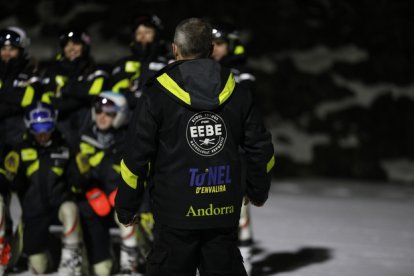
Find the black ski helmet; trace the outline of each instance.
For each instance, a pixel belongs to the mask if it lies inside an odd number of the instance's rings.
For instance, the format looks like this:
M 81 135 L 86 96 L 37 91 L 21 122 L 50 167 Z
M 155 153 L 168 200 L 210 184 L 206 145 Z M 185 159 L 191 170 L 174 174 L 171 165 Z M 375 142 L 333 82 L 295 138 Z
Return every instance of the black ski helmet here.
M 214 23 L 216 24 L 212 24 L 212 32 L 213 40 L 218 41 L 223 41 L 228 44 L 229 50 L 229 54 L 235 55 L 239 55 L 244 54 L 245 50 L 240 40 L 240 37 L 238 32 L 235 27 L 231 24 L 227 23 Z
M 30 45 L 30 40 L 27 36 L 25 31 L 22 29 L 18 27 L 8 27 L 0 30 L 0 47 L 6 46 L 7 45 L 11 45 L 19 48 L 23 50 Z
M 147 27 L 150 27 L 155 29 L 155 39 L 158 40 L 159 38 L 160 32 L 162 32 L 164 28 L 163 24 L 161 20 L 157 15 L 153 14 L 141 14 L 139 15 L 134 17 L 132 25 L 132 33 L 135 34 L 136 29 L 141 25 L 143 25 Z
M 82 56 L 88 56 L 90 51 L 91 39 L 88 33 L 81 29 L 71 28 L 62 31 L 59 36 L 59 41 L 62 52 L 64 48 L 69 41 L 71 41 L 75 43 L 81 43 L 83 46 L 83 51 Z

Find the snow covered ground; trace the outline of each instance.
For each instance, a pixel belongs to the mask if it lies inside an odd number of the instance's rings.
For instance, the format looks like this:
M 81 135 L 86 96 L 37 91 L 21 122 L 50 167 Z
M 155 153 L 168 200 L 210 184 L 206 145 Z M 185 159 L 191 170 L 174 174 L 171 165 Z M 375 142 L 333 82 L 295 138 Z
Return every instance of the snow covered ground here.
M 253 262 L 253 276 L 277 275 L 282 276 L 414 276 L 414 187 L 378 183 L 320 180 L 280 180 L 273 183 L 269 200 L 263 208 L 252 208 L 255 243 Z M 26 272 L 15 275 L 31 275 Z
M 256 254 L 254 258 L 254 275 L 328 276 L 414 276 L 414 222 L 412 218 L 414 211 L 414 189 L 407 187 L 394 187 L 387 185 L 373 185 L 350 182 L 326 181 L 312 180 L 314 181 L 293 181 L 274 183 L 269 201 L 264 208 L 252 208 L 256 245 Z

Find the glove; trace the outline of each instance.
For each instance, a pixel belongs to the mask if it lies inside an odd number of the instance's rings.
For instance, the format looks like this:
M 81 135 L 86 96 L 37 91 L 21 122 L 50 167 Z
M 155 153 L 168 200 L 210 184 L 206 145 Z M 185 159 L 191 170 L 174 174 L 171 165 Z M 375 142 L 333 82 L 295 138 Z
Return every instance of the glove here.
M 152 237 L 152 230 L 154 225 L 154 221 L 153 214 L 150 212 L 145 212 L 140 214 L 140 223 L 142 227 L 148 236 L 148 237 Z
M 250 203 L 257 207 L 260 207 L 264 205 L 264 202 L 261 203 L 253 201 L 249 198 L 246 195 L 244 198 L 244 205 L 248 205 Z

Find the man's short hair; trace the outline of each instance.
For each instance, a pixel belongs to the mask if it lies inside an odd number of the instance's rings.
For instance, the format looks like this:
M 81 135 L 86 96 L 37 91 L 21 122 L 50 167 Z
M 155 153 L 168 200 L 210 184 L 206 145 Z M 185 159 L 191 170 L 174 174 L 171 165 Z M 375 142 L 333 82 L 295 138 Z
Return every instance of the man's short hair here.
M 199 18 L 189 18 L 180 22 L 177 26 L 175 32 L 174 38 L 174 42 L 179 50 L 183 57 L 200 58 L 206 58 L 210 55 L 212 47 L 212 28 L 210 24 L 206 21 Z

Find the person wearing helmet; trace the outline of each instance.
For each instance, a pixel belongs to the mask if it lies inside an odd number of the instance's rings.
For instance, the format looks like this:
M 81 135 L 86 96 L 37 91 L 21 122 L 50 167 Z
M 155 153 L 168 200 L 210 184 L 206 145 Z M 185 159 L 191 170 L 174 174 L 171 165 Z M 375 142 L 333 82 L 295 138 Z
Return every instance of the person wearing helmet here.
M 116 62 L 112 72 L 111 81 L 111 90 L 115 92 L 121 92 L 127 97 L 129 106 L 132 110 L 135 107 L 137 98 L 141 96 L 143 84 L 159 70 L 167 64 L 167 48 L 164 42 L 160 37 L 163 26 L 160 18 L 153 14 L 144 14 L 135 18 L 132 31 L 132 41 L 130 45 L 131 55 L 123 58 Z
M 49 225 L 59 223 L 63 224 L 63 232 L 61 258 L 58 270 L 58 275 L 81 275 L 82 256 L 81 251 L 81 234 L 78 210 L 70 192 L 68 184 L 70 180 L 71 171 L 75 170 L 76 166 L 70 157 L 69 147 L 56 129 L 56 113 L 52 106 L 40 102 L 36 102 L 28 107 L 25 113 L 24 120 L 27 130 L 24 141 L 7 154 L 5 162 L 7 171 L 11 176 L 12 183 L 11 188 L 16 192 L 22 209 L 23 245 L 23 252 L 28 255 L 29 267 L 34 274 L 43 274 L 50 271 L 51 267 L 47 253 L 49 241 Z
M 106 91 L 99 94 L 94 102 L 91 112 L 93 124 L 82 133 L 77 159 L 85 162 L 78 162 L 79 177 L 83 180 L 75 182 L 83 185 L 76 188 L 81 195 L 78 202 L 81 212 L 86 247 L 88 251 L 89 260 L 93 267 L 93 272 L 97 275 L 109 275 L 113 271 L 109 230 L 114 221 L 113 202 L 118 185 L 121 180 L 119 173 L 119 165 L 122 155 L 125 151 L 125 144 L 126 126 L 129 110 L 127 100 L 122 94 Z M 138 250 L 137 226 L 126 227 L 119 224 L 121 237 L 120 266 L 120 274 L 127 274 L 136 273 L 138 268 Z
M 90 54 L 91 40 L 89 35 L 86 31 L 79 29 L 68 29 L 61 32 L 59 36 L 60 52 L 57 56 L 56 60 L 46 69 L 43 75 L 43 80 L 44 88 L 41 100 L 46 103 L 52 104 L 59 114 L 57 126 L 62 133 L 71 145 L 75 146 L 79 138 L 80 131 L 88 122 L 83 119 L 88 116 L 90 103 L 104 88 L 108 78 L 108 74 L 98 66 L 95 63 Z
M 22 142 L 25 131 L 25 125 L 23 119 L 24 109 L 40 97 L 41 90 L 41 82 L 38 76 L 38 70 L 36 61 L 30 57 L 27 51 L 30 41 L 23 29 L 14 26 L 0 29 L 0 148 L 2 156 L 2 161 L 4 161 L 10 149 L 15 147 Z M 9 256 L 7 241 L 10 233 L 6 233 L 6 229 L 11 227 L 11 223 L 7 208 L 10 197 L 9 186 L 11 175 L 7 170 L 14 167 L 13 160 L 7 159 L 12 162 L 4 163 L 0 170 L 0 179 L 1 183 L 0 194 L 0 222 L 0 242 L 0 274 L 2 276 L 7 265 Z
M 210 57 L 222 65 L 231 69 L 236 81 L 248 89 L 253 89 L 255 80 L 255 77 L 246 69 L 247 56 L 244 45 L 241 43 L 238 30 L 231 24 L 227 23 L 217 23 L 213 25 L 213 32 L 212 30 L 214 48 Z
M 31 104 L 39 98 L 42 89 L 37 66 L 36 61 L 28 55 L 27 51 L 30 41 L 23 29 L 16 27 L 8 27 L 0 30 L 0 144 L 7 144 L 13 146 L 22 141 L 22 135 L 25 131 L 25 127 L 22 119 L 25 107 Z
M 240 41 L 238 31 L 230 24 L 218 23 L 213 25 L 212 33 L 214 46 L 211 58 L 218 62 L 222 65 L 231 69 L 235 80 L 239 85 L 243 86 L 247 89 L 252 90 L 254 86 L 255 78 L 253 75 L 246 70 L 245 65 L 247 57 L 244 47 Z M 252 266 L 251 262 L 252 256 L 253 234 L 250 213 L 250 204 L 244 204 L 241 209 L 239 224 L 239 248 L 244 260 L 244 265 L 249 276 L 252 272 Z M 243 179 L 245 175 L 243 174 Z M 244 161 L 243 164 L 245 166 Z

